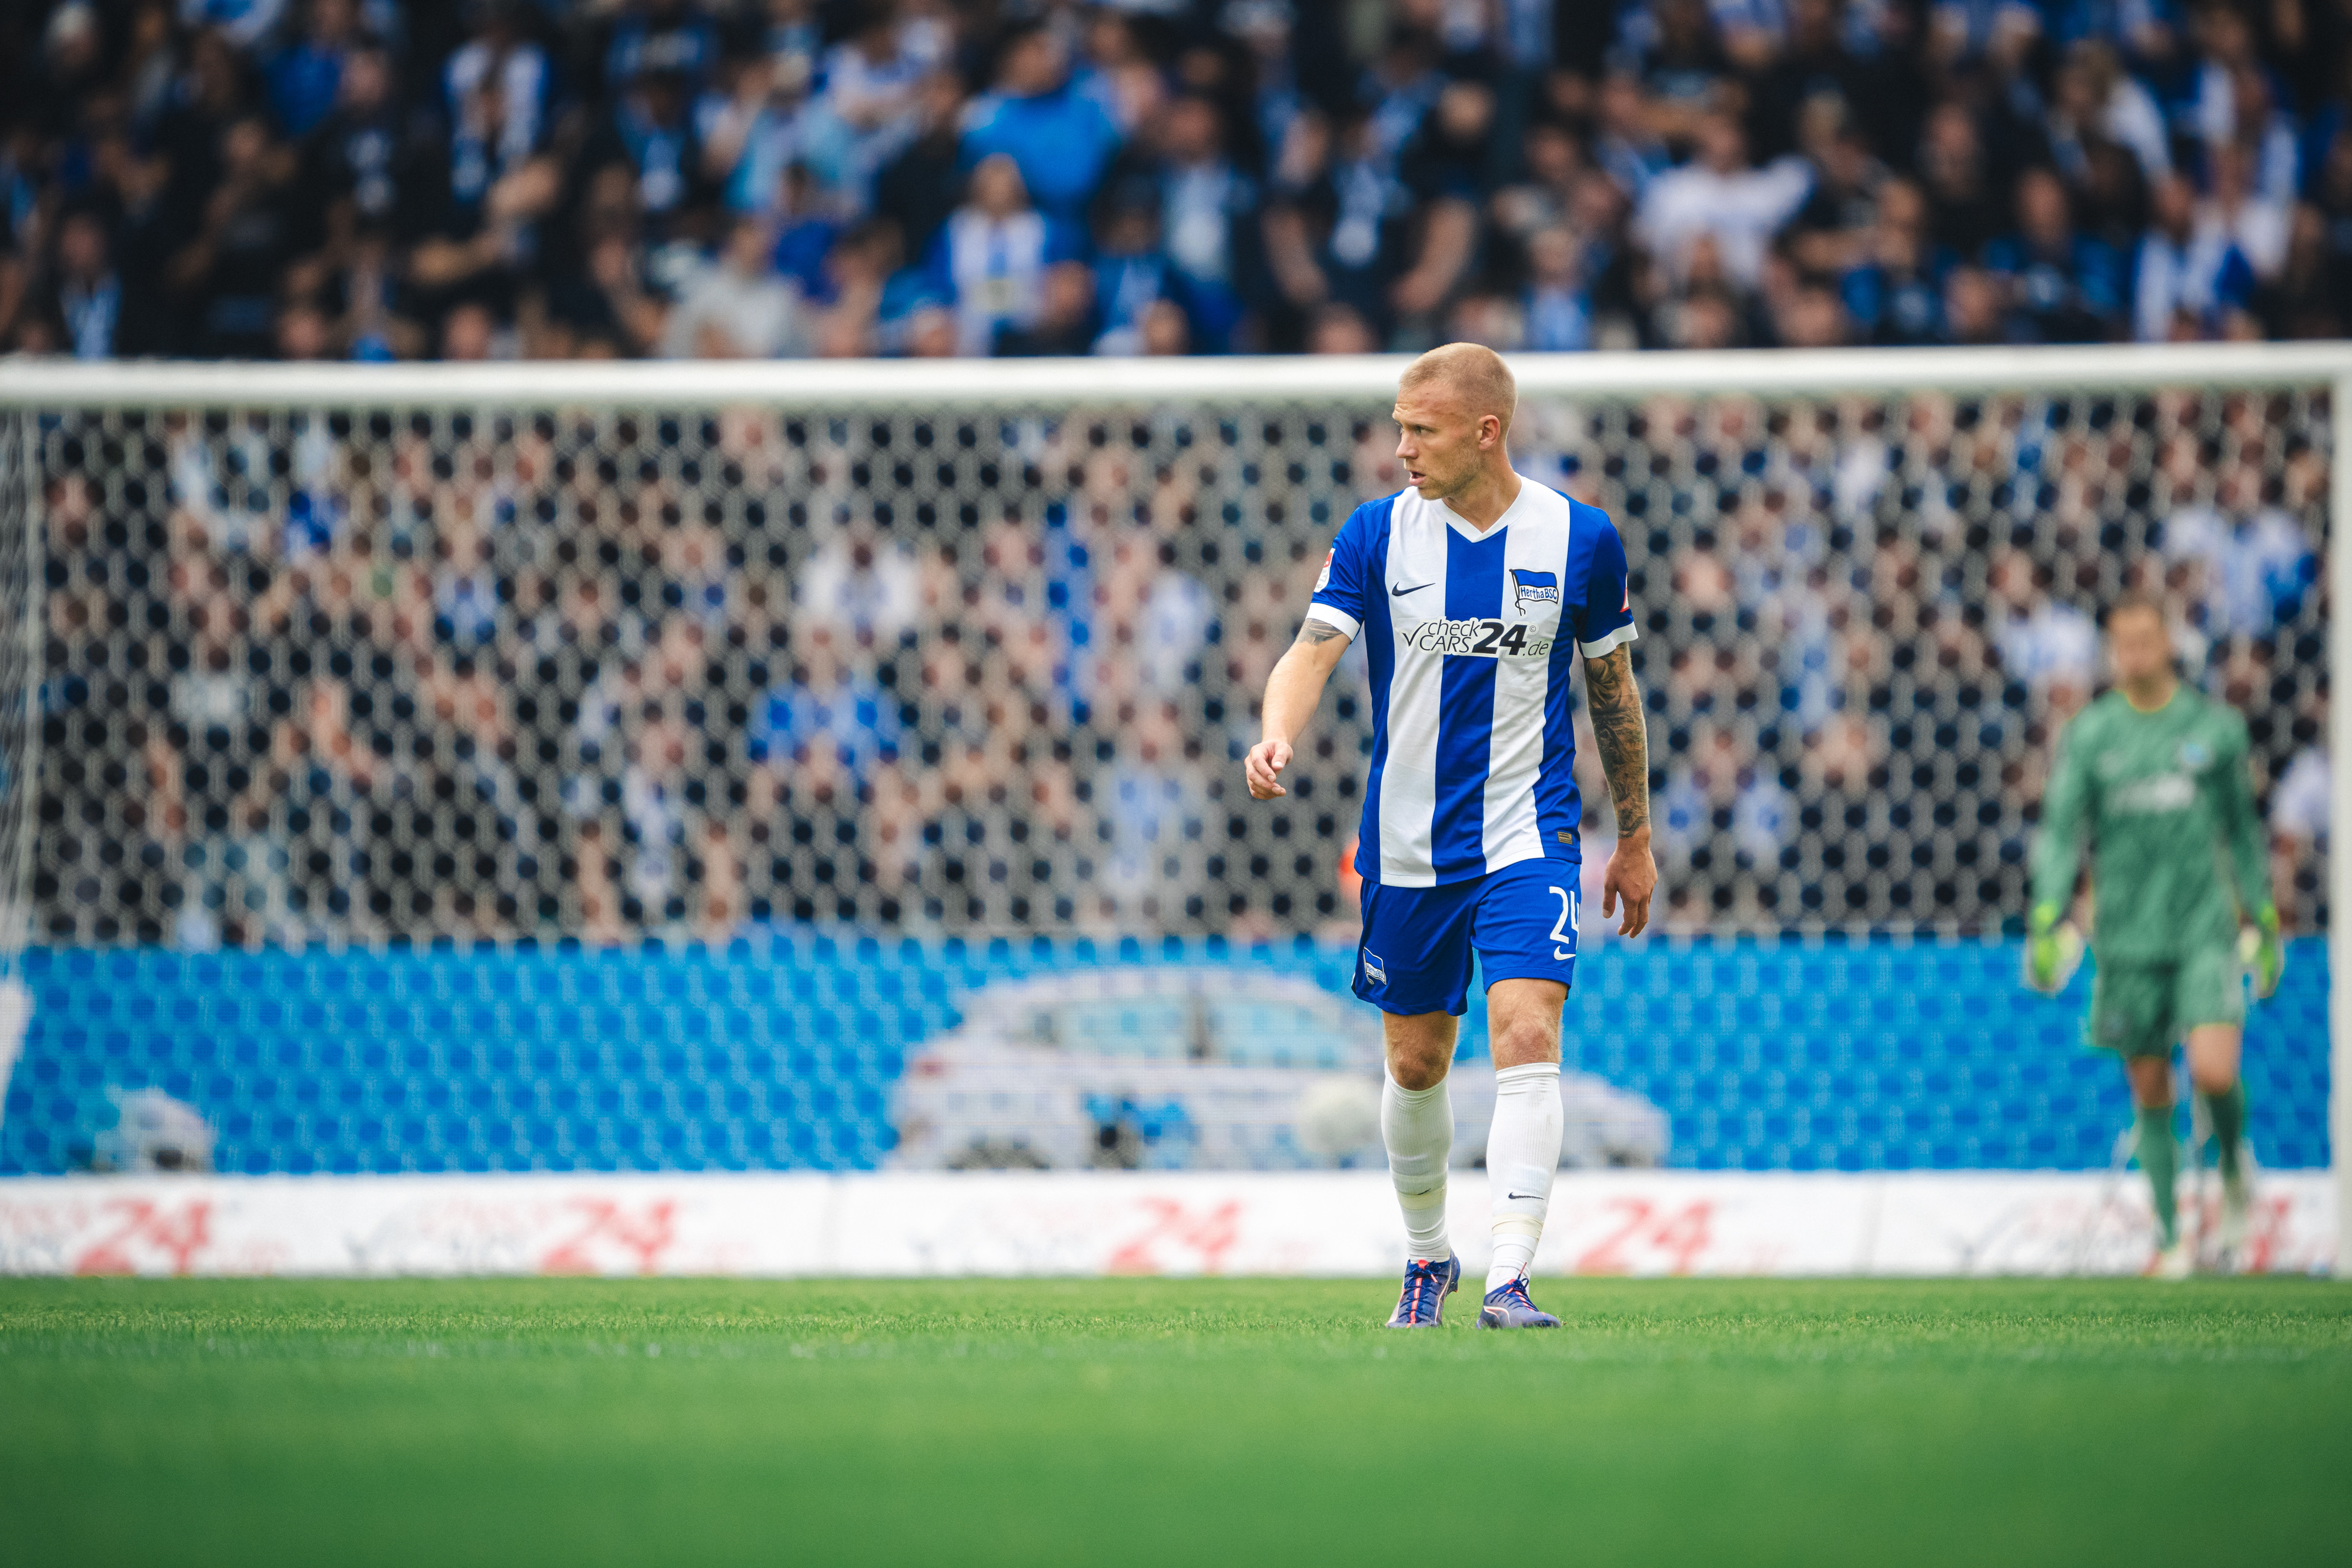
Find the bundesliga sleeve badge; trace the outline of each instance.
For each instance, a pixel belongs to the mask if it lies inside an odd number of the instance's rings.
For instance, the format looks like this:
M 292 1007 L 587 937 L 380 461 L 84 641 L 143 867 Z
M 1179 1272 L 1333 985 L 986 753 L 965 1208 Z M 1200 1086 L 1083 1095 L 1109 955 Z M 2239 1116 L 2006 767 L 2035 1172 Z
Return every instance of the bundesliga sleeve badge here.
M 1328 588 L 1330 579 L 1333 560 L 1336 551 L 1336 548 L 1327 550 L 1327 556 L 1314 586 L 1314 591 L 1321 591 Z

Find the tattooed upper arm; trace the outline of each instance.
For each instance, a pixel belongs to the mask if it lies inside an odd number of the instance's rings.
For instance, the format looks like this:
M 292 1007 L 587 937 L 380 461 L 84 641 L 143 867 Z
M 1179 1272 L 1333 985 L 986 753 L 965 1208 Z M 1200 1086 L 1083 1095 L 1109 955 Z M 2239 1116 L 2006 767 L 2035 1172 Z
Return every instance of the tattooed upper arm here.
M 1347 633 L 1328 622 L 1311 617 L 1304 621 L 1297 639 L 1299 643 L 1311 645 L 1346 638 Z

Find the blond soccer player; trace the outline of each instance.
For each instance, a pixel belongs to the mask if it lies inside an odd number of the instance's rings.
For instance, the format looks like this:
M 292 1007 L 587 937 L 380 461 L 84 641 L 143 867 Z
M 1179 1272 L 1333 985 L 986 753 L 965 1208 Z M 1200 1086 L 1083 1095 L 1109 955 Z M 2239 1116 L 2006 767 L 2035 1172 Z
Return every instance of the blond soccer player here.
M 1571 672 L 1579 663 L 1620 831 L 1604 876 L 1603 909 L 1629 936 L 1644 928 L 1657 878 L 1650 846 L 1646 728 L 1627 646 L 1634 640 L 1624 548 L 1608 516 L 1516 474 L 1506 447 L 1517 388 L 1502 359 L 1480 346 L 1455 343 L 1423 355 L 1402 376 L 1394 410 L 1407 490 L 1357 508 L 1338 532 L 1298 637 L 1268 677 L 1262 738 L 1244 762 L 1253 798 L 1269 800 L 1348 642 L 1363 638 L 1371 684 L 1374 737 L 1358 851 L 1364 921 L 1353 989 L 1383 1012 L 1387 1068 L 1381 1128 L 1408 1240 L 1403 1283 L 1391 1327 L 1436 1325 L 1461 1274 L 1445 1229 L 1445 1198 L 1454 1122 L 1445 1082 L 1476 959 L 1486 991 L 1497 1094 L 1486 1161 L 1492 1192 L 1493 1257 L 1478 1324 L 1494 1328 L 1558 1327 L 1529 1298 L 1527 1272 L 1541 1232 L 1561 1145 L 1560 1031 L 1578 944 L 1580 800 L 1574 776 Z

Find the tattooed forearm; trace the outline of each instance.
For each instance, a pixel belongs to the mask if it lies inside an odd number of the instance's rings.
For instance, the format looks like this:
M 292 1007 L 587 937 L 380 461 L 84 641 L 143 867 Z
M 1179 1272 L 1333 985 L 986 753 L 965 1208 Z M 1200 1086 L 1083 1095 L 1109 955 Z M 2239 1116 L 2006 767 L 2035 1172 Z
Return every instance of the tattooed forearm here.
M 1297 641 L 1308 644 L 1318 644 L 1344 637 L 1348 635 L 1335 625 L 1322 620 L 1310 618 L 1303 622 Z
M 1620 645 L 1601 659 L 1585 661 L 1587 697 L 1598 747 L 1613 800 L 1621 837 L 1646 829 L 1650 822 L 1646 730 L 1643 706 L 1631 665 L 1630 647 Z

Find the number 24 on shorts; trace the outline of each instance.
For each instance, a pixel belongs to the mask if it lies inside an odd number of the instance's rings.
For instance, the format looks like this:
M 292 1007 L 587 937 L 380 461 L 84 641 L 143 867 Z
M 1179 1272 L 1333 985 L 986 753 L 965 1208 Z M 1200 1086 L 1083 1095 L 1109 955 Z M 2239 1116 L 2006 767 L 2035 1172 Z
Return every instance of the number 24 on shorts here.
M 1560 901 L 1560 915 L 1549 936 L 1554 945 L 1553 956 L 1556 959 L 1568 960 L 1575 956 L 1576 933 L 1580 929 L 1578 903 L 1580 896 L 1554 884 L 1548 890 Z

